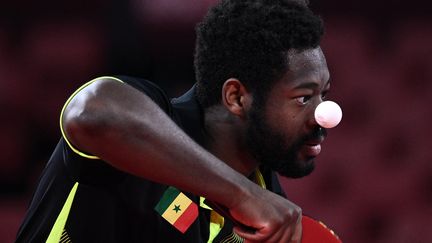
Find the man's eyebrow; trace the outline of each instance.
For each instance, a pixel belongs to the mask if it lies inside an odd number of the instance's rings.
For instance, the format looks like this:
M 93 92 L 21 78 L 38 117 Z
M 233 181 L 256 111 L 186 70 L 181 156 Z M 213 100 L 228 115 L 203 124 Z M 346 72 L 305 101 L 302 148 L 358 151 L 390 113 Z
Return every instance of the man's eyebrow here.
M 317 83 L 313 82 L 309 82 L 305 83 L 302 83 L 294 87 L 294 89 L 313 89 L 319 86 Z
M 305 82 L 307 83 L 302 83 L 294 87 L 294 89 L 314 89 L 318 87 L 319 85 L 318 83 L 314 82 Z M 330 82 L 330 80 L 329 80 L 325 83 L 324 87 L 325 87 L 329 86 Z

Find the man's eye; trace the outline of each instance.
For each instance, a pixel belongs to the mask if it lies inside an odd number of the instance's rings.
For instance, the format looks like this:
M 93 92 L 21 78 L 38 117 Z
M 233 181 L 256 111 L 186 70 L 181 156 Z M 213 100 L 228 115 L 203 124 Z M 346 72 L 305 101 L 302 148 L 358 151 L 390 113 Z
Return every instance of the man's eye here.
M 328 93 L 328 91 L 324 91 L 326 92 L 322 92 L 321 96 L 322 100 L 326 100 Z
M 301 104 L 305 104 L 310 100 L 311 96 L 302 96 L 297 98 L 296 97 L 296 101 Z

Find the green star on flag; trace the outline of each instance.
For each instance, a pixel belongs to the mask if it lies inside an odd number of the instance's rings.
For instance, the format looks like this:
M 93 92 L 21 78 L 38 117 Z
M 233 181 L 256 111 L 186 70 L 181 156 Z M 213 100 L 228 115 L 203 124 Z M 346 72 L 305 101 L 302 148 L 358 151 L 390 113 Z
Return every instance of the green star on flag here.
M 184 233 L 192 224 L 198 216 L 198 209 L 197 204 L 193 202 L 184 194 L 177 189 L 173 187 L 169 187 L 164 193 L 157 205 L 155 206 L 155 210 L 166 220 L 182 233 Z
M 175 205 L 173 210 L 176 211 L 177 214 L 179 212 L 177 211 L 181 211 L 180 206 L 181 205 Z

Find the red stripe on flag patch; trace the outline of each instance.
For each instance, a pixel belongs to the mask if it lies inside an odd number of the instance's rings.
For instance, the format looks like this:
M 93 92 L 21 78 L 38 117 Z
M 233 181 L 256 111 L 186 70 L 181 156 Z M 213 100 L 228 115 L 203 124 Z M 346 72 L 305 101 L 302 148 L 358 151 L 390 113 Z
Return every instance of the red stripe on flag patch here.
M 198 208 L 196 204 L 192 202 L 189 206 L 183 213 L 176 221 L 173 225 L 180 231 L 183 233 L 188 229 L 193 222 L 194 222 L 198 215 Z

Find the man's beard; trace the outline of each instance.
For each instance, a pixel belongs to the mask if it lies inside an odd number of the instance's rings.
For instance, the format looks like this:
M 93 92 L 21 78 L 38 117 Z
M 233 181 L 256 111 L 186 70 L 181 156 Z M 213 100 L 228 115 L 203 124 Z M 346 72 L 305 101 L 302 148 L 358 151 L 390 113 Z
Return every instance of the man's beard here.
M 301 148 L 308 139 L 314 138 L 325 132 L 324 130 L 318 127 L 312 134 L 306 135 L 298 139 L 291 144 L 287 144 L 285 135 L 271 128 L 266 122 L 263 109 L 259 105 L 255 105 L 249 113 L 249 124 L 246 138 L 248 147 L 252 155 L 261 165 L 269 168 L 274 171 L 278 172 L 281 176 L 293 178 L 299 178 L 309 175 L 314 170 L 315 166 L 312 156 L 305 161 L 299 161 L 298 154 Z

